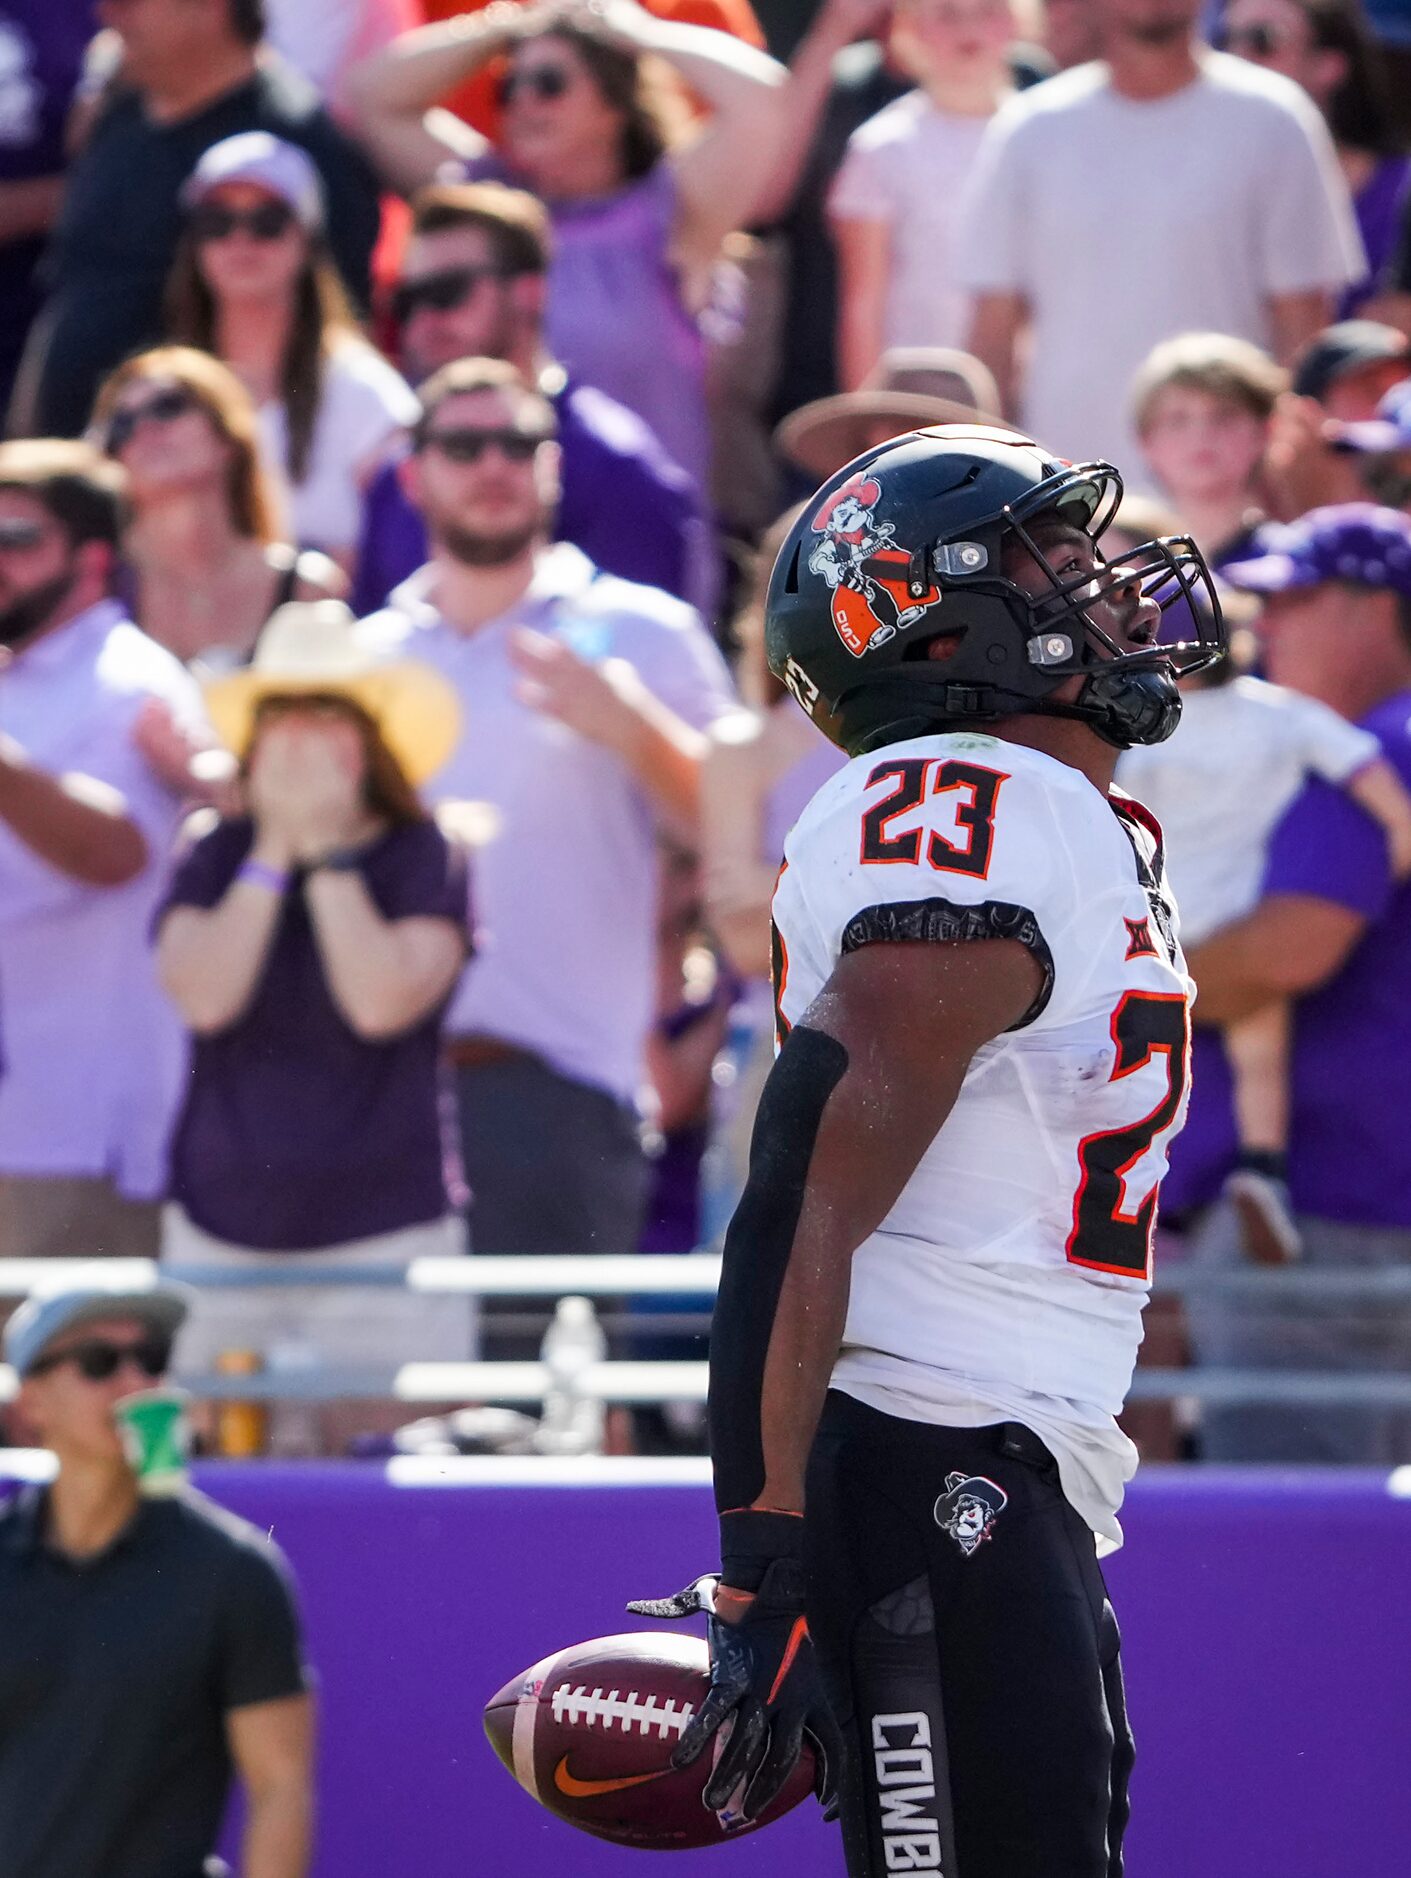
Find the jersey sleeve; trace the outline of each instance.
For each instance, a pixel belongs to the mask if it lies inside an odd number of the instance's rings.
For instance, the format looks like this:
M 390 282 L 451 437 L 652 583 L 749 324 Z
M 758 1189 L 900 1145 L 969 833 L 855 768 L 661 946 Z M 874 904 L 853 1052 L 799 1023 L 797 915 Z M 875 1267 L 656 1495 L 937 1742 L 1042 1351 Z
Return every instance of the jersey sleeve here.
M 790 837 L 775 913 L 783 949 L 794 936 L 798 950 L 815 964 L 781 999 L 781 1014 L 792 1024 L 803 1013 L 790 1005 L 813 995 L 838 959 L 867 945 L 903 942 L 949 942 L 1012 938 L 1027 948 L 1041 972 L 1040 990 L 1015 1029 L 1043 1022 L 1064 1005 L 1088 971 L 1079 940 L 1079 889 L 1049 789 L 1004 752 L 980 756 L 884 753 L 854 762 L 821 795 Z

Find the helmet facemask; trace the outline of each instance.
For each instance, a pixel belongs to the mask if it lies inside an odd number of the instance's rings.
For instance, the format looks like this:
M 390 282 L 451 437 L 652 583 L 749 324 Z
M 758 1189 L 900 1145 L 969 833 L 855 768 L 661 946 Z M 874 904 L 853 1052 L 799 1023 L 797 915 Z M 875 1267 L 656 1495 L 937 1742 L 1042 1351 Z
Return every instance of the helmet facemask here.
M 1036 595 L 1000 575 L 1021 612 L 1028 662 L 1052 680 L 1054 689 L 1073 676 L 1085 681 L 1076 699 L 1059 702 L 1046 693 L 1028 707 L 1040 713 L 1076 717 L 1117 748 L 1161 742 L 1173 732 L 1181 712 L 1177 681 L 1205 669 L 1223 655 L 1225 642 L 1219 602 L 1208 568 L 1190 536 L 1169 536 L 1143 542 L 1105 563 L 1098 544 L 1114 517 L 1123 492 L 1119 475 L 1106 464 L 1076 466 L 1035 491 L 1028 502 L 1015 505 L 1005 519 L 1004 541 L 1018 543 L 1043 574 L 1047 590 Z M 1166 638 L 1159 629 L 1150 646 L 1135 647 L 1116 639 L 1094 614 L 1108 598 L 1134 587 L 1139 601 L 1154 601 L 1164 617 L 1194 625 L 1195 637 Z M 1032 528 L 1053 518 L 1089 536 L 1099 567 L 1064 580 L 1055 572 Z

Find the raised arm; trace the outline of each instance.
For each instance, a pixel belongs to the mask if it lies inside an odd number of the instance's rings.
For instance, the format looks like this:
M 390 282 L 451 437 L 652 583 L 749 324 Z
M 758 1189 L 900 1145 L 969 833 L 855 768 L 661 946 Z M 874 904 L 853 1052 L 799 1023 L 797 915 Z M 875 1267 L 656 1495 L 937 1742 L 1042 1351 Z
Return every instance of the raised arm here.
M 482 136 L 448 111 L 437 108 L 441 100 L 511 42 L 523 25 L 523 11 L 509 0 L 500 0 L 480 12 L 461 15 L 405 33 L 351 69 L 344 82 L 345 100 L 357 133 L 387 182 L 406 195 L 434 181 L 445 163 L 467 161 L 485 154 L 489 146 Z
M 840 52 L 859 39 L 882 36 L 892 13 L 892 0 L 826 0 L 789 62 L 787 79 L 781 95 L 782 133 L 781 149 L 755 206 L 755 218 L 762 223 L 775 222 L 789 210 L 834 84 L 834 61 Z
M 781 102 L 785 69 L 762 51 L 721 30 L 656 19 L 634 0 L 604 0 L 599 16 L 603 29 L 623 47 L 662 58 L 709 107 L 709 120 L 671 154 L 679 201 L 676 243 L 679 258 L 687 267 L 712 262 L 725 235 L 756 220 L 768 180 L 783 151 L 786 126 Z

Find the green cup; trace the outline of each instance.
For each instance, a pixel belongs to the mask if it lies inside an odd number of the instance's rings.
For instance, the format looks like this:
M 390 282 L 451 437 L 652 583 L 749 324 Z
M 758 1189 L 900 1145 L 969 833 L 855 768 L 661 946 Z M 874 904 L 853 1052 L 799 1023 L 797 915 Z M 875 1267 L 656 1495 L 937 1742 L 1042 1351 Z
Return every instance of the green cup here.
M 114 1408 L 114 1417 L 129 1463 L 138 1479 L 139 1491 L 148 1496 L 172 1495 L 180 1490 L 187 1481 L 187 1463 L 191 1442 L 188 1410 L 190 1398 L 186 1391 L 168 1388 L 139 1391 L 120 1400 Z

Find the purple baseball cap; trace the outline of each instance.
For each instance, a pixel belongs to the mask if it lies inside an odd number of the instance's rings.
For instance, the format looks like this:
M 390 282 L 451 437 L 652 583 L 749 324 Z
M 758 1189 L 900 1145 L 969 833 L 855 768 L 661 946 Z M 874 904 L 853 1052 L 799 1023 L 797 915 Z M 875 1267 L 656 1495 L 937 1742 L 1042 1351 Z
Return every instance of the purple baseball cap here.
M 1257 553 L 1221 568 L 1221 579 L 1236 589 L 1258 593 L 1278 593 L 1335 581 L 1391 591 L 1411 598 L 1411 519 L 1400 511 L 1363 502 L 1317 508 L 1290 524 L 1266 524 L 1256 534 Z
M 1326 433 L 1335 449 L 1365 454 L 1384 454 L 1411 449 L 1411 378 L 1392 387 L 1378 403 L 1376 416 L 1369 420 L 1328 425 Z
M 252 183 L 287 204 L 307 231 L 321 229 L 324 219 L 324 193 L 318 169 L 303 148 L 263 131 L 251 131 L 229 136 L 206 149 L 183 187 L 181 199 L 186 210 L 194 207 L 215 189 L 230 183 Z

